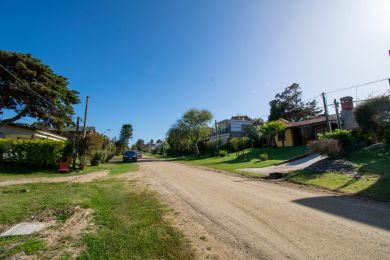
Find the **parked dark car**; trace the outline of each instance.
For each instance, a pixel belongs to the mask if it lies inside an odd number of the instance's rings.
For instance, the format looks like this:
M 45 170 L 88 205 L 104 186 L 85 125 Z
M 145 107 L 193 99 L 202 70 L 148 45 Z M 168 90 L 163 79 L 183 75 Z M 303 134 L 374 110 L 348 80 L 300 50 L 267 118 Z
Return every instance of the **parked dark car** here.
M 131 161 L 136 161 L 134 162 L 138 161 L 138 155 L 136 151 L 127 151 L 123 153 L 123 160 L 124 162 Z

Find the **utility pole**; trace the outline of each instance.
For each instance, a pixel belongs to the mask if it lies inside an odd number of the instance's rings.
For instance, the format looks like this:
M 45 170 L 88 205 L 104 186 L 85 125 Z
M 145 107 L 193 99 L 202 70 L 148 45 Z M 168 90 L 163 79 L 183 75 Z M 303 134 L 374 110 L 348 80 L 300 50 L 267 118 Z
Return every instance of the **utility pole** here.
M 78 133 L 79 127 L 80 117 L 77 117 L 76 129 L 75 134 L 73 141 L 73 169 L 77 168 L 76 167 L 77 152 L 78 140 Z
M 87 128 L 86 130 L 87 124 L 87 120 L 88 108 L 89 96 L 87 96 L 86 99 L 85 111 L 84 118 L 84 122 L 83 135 L 84 139 L 86 136 L 86 132 Z
M 334 99 L 335 113 L 336 111 L 337 123 L 338 129 L 341 129 L 341 125 L 339 113 L 339 109 L 338 108 L 339 104 L 336 99 Z
M 219 147 L 219 138 L 218 127 L 217 120 L 215 120 L 215 124 L 216 138 L 216 149 L 218 153 Z
M 327 105 L 326 97 L 324 92 L 322 92 L 322 96 L 324 107 L 324 111 L 326 119 L 326 122 L 328 127 L 328 131 L 330 132 L 332 131 L 330 121 L 329 122 L 329 117 Z

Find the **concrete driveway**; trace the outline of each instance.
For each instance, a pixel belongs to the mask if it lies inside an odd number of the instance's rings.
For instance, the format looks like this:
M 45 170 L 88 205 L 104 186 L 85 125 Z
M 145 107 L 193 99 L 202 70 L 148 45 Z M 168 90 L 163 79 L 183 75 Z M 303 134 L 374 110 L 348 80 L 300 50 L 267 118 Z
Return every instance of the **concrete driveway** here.
M 268 167 L 260 168 L 242 168 L 237 170 L 241 171 L 254 173 L 258 173 L 264 175 L 268 175 L 272 173 L 286 173 L 292 171 L 305 169 L 307 167 L 321 160 L 325 159 L 326 158 L 318 154 L 313 154 L 297 160 L 282 164 Z

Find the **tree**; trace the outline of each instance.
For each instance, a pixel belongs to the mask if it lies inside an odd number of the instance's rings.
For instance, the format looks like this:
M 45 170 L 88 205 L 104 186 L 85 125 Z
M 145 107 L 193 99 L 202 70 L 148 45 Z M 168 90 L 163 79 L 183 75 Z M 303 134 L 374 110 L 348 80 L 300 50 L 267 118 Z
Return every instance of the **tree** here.
M 135 142 L 135 146 L 136 150 L 141 151 L 144 149 L 145 145 L 145 143 L 143 139 L 138 139 L 136 143 Z
M 386 95 L 374 97 L 360 104 L 354 109 L 354 113 L 356 120 L 360 127 L 362 131 L 370 134 L 374 141 L 385 141 L 390 142 L 390 96 Z
M 47 127 L 52 126 L 58 128 L 72 124 L 72 115 L 74 114 L 73 105 L 80 103 L 78 92 L 67 87 L 68 83 L 66 78 L 54 73 L 51 68 L 29 54 L 25 54 L 6 51 L 0 51 L 0 114 L 4 115 L 5 110 L 13 111 L 13 116 L 0 121 L 0 125 L 3 125 L 14 122 L 24 117 L 29 117 L 34 118 L 43 126 Z
M 196 155 L 199 155 L 199 149 L 198 145 L 200 140 L 208 136 L 210 132 L 210 128 L 208 126 L 212 118 L 212 113 L 207 110 L 203 110 L 191 109 L 185 113 L 178 123 L 185 131 L 187 133 L 192 145 L 195 149 Z
M 80 137 L 80 139 L 78 143 L 78 147 L 77 151 L 79 156 L 80 166 L 81 171 L 85 167 L 87 160 L 91 158 L 95 152 L 101 149 L 104 141 L 104 139 L 103 135 L 96 133 L 93 133 L 86 135 L 86 137 Z
M 235 115 L 237 116 L 232 116 L 231 119 L 234 120 L 250 121 L 254 120 L 253 119 L 246 115 Z
M 268 145 L 270 145 L 270 146 L 274 143 L 274 139 L 276 136 L 277 135 L 284 135 L 285 128 L 286 126 L 284 122 L 280 121 L 273 121 L 263 124 L 263 126 L 261 128 L 261 133 L 266 137 L 268 141 Z M 282 145 L 284 148 L 284 138 L 282 138 Z
M 322 111 L 317 106 L 317 101 L 313 100 L 309 102 L 304 103 L 302 100 L 302 92 L 299 84 L 295 83 L 290 86 L 286 88 L 283 92 L 276 95 L 274 100 L 270 101 L 270 114 L 268 120 L 271 121 L 277 120 L 281 118 L 285 119 L 285 120 L 297 122 L 303 120 L 312 118 L 318 115 Z
M 251 146 L 254 147 L 260 147 L 262 138 L 261 129 L 261 127 L 262 126 L 253 124 L 251 125 L 244 126 L 244 134 L 249 138 Z
M 121 129 L 119 138 L 116 142 L 115 144 L 117 149 L 116 153 L 118 154 L 122 152 L 128 145 L 129 140 L 132 138 L 133 133 L 133 129 L 131 124 L 124 124 Z
M 172 155 L 188 154 L 190 150 L 191 145 L 189 140 L 187 131 L 181 125 L 177 124 L 176 124 L 170 128 L 167 133 L 166 138 L 167 144 L 168 142 L 169 149 L 167 152 Z

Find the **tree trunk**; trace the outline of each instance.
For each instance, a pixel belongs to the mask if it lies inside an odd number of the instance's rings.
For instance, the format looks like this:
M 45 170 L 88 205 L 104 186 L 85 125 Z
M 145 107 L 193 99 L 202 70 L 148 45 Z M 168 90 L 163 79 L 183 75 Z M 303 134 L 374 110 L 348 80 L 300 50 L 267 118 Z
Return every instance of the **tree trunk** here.
M 199 153 L 198 142 L 195 142 L 196 154 L 198 157 L 199 155 Z

